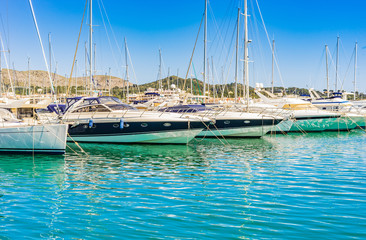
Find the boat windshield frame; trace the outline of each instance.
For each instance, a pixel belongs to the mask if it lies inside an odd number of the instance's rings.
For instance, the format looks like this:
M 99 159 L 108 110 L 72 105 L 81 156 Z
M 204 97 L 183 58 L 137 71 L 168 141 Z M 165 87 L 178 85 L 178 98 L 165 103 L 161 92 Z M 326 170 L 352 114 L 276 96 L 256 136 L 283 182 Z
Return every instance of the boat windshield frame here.
M 66 101 L 66 107 L 65 112 L 67 112 L 72 106 L 78 102 L 83 101 L 83 102 L 79 104 L 73 112 L 77 109 L 91 105 L 102 105 L 106 106 L 112 110 L 137 110 L 137 109 L 129 105 L 124 103 L 119 99 L 117 97 L 109 96 L 103 96 L 101 97 L 84 97 L 86 98 L 81 97 L 67 98 Z M 117 105 L 121 109 L 115 109 Z

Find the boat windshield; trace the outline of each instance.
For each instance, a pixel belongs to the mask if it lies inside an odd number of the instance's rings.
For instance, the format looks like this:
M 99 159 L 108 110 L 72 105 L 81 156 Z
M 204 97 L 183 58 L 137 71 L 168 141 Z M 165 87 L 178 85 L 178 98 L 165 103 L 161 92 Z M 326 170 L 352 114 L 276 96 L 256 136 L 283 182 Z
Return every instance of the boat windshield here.
M 123 104 L 109 104 L 107 105 L 110 109 L 115 110 L 137 110 L 137 109 L 129 105 L 125 104 L 121 103 Z
M 100 102 L 100 103 L 108 105 L 109 104 L 122 104 L 122 101 L 116 97 L 106 96 L 102 97 L 100 97 L 98 98 Z
M 75 113 L 76 112 L 106 112 L 110 112 L 112 111 L 103 105 L 99 104 L 93 104 L 91 105 L 84 105 L 79 107 L 72 111 Z
M 80 111 L 84 112 L 88 112 L 87 109 L 88 106 L 94 106 L 91 111 L 99 111 L 97 112 L 104 111 L 110 111 L 110 110 L 104 107 L 103 111 L 102 105 L 108 106 L 110 109 L 115 110 L 136 110 L 136 109 L 128 105 L 121 102 L 121 100 L 116 97 L 108 96 L 104 96 L 102 97 L 93 97 L 85 98 L 83 99 L 79 97 L 75 98 L 71 98 L 67 99 L 67 106 L 66 111 L 73 105 L 77 102 L 81 100 L 83 101 L 81 102 L 77 109 L 78 109 L 79 113 Z M 95 106 L 96 106 L 98 105 L 99 110 L 95 110 Z M 84 110 L 80 110 L 80 108 L 84 108 Z M 72 111 L 75 112 L 77 111 Z

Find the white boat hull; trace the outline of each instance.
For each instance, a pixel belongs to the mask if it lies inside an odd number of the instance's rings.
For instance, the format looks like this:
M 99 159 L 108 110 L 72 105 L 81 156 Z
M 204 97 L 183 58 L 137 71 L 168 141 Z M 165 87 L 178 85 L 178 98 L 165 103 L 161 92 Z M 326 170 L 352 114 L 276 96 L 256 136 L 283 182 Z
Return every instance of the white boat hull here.
M 210 126 L 210 130 L 204 130 L 197 135 L 197 137 L 226 137 L 231 138 L 229 137 L 236 138 L 259 138 L 263 136 L 272 129 L 275 126 L 269 125 L 266 126 L 248 127 L 229 128 L 225 128 L 217 130 L 212 126 Z
M 0 127 L 0 152 L 9 152 L 38 153 L 42 153 L 61 154 L 65 153 L 66 145 L 66 141 L 68 126 L 67 124 L 34 125 L 32 126 L 18 124 L 14 126 Z

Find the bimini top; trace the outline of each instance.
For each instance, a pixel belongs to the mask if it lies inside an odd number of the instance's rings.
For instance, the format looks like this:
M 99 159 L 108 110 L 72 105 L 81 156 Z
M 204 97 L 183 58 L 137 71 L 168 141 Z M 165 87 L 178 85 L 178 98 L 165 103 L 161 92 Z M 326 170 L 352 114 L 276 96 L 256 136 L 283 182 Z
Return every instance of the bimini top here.
M 121 102 L 121 100 L 116 97 L 108 96 L 104 96 L 100 97 L 79 97 L 67 98 L 66 101 L 66 107 L 65 112 L 71 108 L 74 104 L 80 101 L 84 101 L 79 105 L 79 107 L 83 106 L 92 105 L 97 105 L 102 104 L 107 106 L 115 110 L 128 109 L 132 110 L 136 110 L 135 108 L 131 107 L 131 106 Z

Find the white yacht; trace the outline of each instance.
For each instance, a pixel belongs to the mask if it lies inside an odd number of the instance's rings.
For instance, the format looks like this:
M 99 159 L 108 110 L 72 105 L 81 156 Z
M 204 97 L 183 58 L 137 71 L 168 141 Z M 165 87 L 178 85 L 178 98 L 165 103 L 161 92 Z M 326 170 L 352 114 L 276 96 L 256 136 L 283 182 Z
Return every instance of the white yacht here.
M 291 116 L 294 122 L 290 129 L 290 132 L 308 132 L 331 131 L 347 131 L 355 128 L 357 125 L 356 121 L 345 114 L 337 112 L 333 112 L 321 110 L 315 107 L 309 102 L 301 99 L 285 97 L 281 98 L 275 98 L 269 93 L 263 89 L 256 89 L 255 92 L 261 99 L 265 103 L 274 105 L 280 108 L 285 109 L 292 111 Z M 261 93 L 264 92 L 271 98 L 265 96 Z
M 205 116 L 215 121 L 212 124 L 197 135 L 197 137 L 217 137 L 222 136 L 226 138 L 260 138 L 272 129 L 284 119 L 278 116 L 274 116 L 257 113 L 251 113 L 240 110 L 234 111 L 221 105 L 217 106 L 193 105 L 176 105 L 178 106 L 163 108 L 158 111 L 166 112 L 193 113 L 198 116 Z
M 186 144 L 190 141 L 206 127 L 211 122 L 209 119 L 188 114 L 183 114 L 152 111 L 140 111 L 128 105 L 124 104 L 116 97 L 78 97 L 67 99 L 66 109 L 62 117 L 62 121 L 69 124 L 69 133 L 72 139 L 79 142 L 118 143 L 182 144 Z
M 347 100 L 347 94 L 342 92 L 334 92 L 331 97 L 327 98 L 321 98 L 314 89 L 309 89 L 311 99 L 310 100 L 313 105 L 319 109 L 324 110 L 341 113 L 344 117 L 348 119 L 355 124 L 356 128 L 366 128 L 366 108 L 362 108 L 362 102 L 352 102 Z

